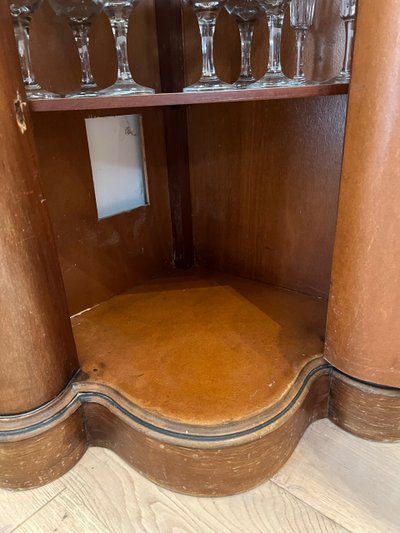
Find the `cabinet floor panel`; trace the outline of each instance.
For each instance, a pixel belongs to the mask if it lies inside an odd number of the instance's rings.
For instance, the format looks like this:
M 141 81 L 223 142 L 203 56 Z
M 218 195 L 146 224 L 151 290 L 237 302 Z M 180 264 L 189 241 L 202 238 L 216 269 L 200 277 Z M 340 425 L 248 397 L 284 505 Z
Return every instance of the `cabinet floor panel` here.
M 153 281 L 137 287 L 73 318 L 73 327 L 82 369 L 88 382 L 113 388 L 140 408 L 177 423 L 213 426 L 239 421 L 256 415 L 275 405 L 287 394 L 305 366 L 322 353 L 326 314 L 326 302 L 309 296 L 244 279 L 206 271 L 195 271 Z

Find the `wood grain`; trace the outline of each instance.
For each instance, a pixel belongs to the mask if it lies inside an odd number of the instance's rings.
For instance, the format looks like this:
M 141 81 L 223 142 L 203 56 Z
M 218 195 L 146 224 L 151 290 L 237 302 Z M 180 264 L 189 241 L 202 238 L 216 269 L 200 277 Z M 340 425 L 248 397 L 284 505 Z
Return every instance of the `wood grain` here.
M 78 89 L 80 85 L 80 65 L 77 48 L 67 21 L 64 17 L 57 17 L 46 1 L 43 3 L 33 18 L 31 32 L 33 66 L 38 79 L 42 86 L 57 93 L 65 94 Z M 160 88 L 158 52 L 154 5 L 153 0 L 142 0 L 134 10 L 130 19 L 128 44 L 131 69 L 137 82 L 158 89 Z M 115 43 L 107 17 L 103 13 L 94 20 L 90 32 L 90 58 L 94 76 L 100 88 L 108 87 L 115 81 L 117 68 Z
M 2 315 L 0 330 L 1 345 L 0 350 L 1 367 L 0 378 L 0 415 L 19 413 L 33 409 L 49 401 L 63 389 L 78 368 L 78 363 L 66 303 L 65 295 L 46 203 L 38 178 L 38 163 L 33 140 L 32 126 L 20 74 L 20 66 L 15 44 L 15 39 L 7 2 L 3 2 L 0 7 L 0 46 L 5 55 L 0 64 L 0 121 L 1 168 L 0 177 L 1 194 L 0 199 L 1 226 L 0 239 L 0 304 Z
M 397 533 L 400 528 L 400 516 L 398 511 L 400 500 L 400 490 L 398 481 L 400 473 L 400 444 L 380 444 L 364 441 L 348 434 L 340 433 L 325 420 L 312 426 L 309 432 L 301 442 L 290 460 L 282 470 L 274 477 L 273 481 L 296 497 L 348 530 L 355 532 L 381 533 L 385 531 L 392 533 Z
M 0 449 L 0 487 L 8 489 L 29 489 L 44 485 L 57 479 L 69 470 L 81 459 L 87 448 L 86 436 L 82 412 L 78 410 L 66 420 L 51 429 L 42 431 L 42 433 L 33 437 L 22 434 L 18 442 L 5 442 L 1 438 Z
M 400 279 L 398 266 L 400 261 L 400 212 L 398 208 L 400 199 L 398 142 L 400 118 L 400 105 L 394 88 L 400 83 L 400 47 L 391 45 L 398 36 L 398 17 L 388 17 L 397 4 L 394 0 L 386 1 L 382 10 L 371 0 L 360 2 L 357 24 L 357 33 L 344 156 L 341 190 L 329 312 L 326 356 L 340 370 L 362 380 L 400 388 L 400 315 L 397 310 L 400 297 Z M 375 28 L 371 38 L 371 25 Z M 390 84 L 381 82 L 390 79 Z
M 155 276 L 163 275 L 172 269 L 172 240 L 164 136 L 163 116 L 158 110 L 143 110 L 143 129 L 147 166 L 147 175 L 150 205 L 98 221 L 84 119 L 90 115 L 83 113 L 64 113 L 61 120 L 56 114 L 45 114 L 35 115 L 34 120 L 43 191 L 49 207 L 67 294 L 70 314 L 79 312 L 126 290 L 135 284 Z
M 305 46 L 305 67 L 306 75 L 310 80 L 325 81 L 337 75 L 342 67 L 344 48 L 344 25 L 341 19 L 339 10 L 340 0 L 324 0 L 316 3 L 315 17 L 313 25 L 308 33 Z M 229 16 L 223 8 L 218 18 L 215 39 L 215 60 L 217 73 L 222 80 L 232 83 L 238 78 L 240 70 L 240 44 L 238 28 L 234 18 Z M 196 18 L 191 7 L 185 5 L 183 9 L 186 85 L 192 84 L 199 79 L 201 72 L 201 42 Z M 268 52 L 268 34 L 265 16 L 262 17 L 256 27 L 252 52 L 252 65 L 255 76 L 260 79 L 266 71 Z M 295 41 L 294 30 L 290 26 L 288 12 L 283 26 L 282 53 L 282 63 L 285 74 L 290 77 L 294 75 L 295 57 Z
M 283 87 L 252 90 L 232 90 L 220 92 L 189 93 L 173 92 L 168 92 L 151 95 L 144 95 L 105 97 L 94 97 L 70 99 L 64 98 L 49 100 L 34 100 L 29 102 L 31 111 L 36 112 L 97 110 L 110 109 L 130 109 L 152 107 L 179 106 L 231 102 L 279 100 L 280 99 L 290 99 L 347 94 L 348 90 L 348 84 L 319 84 L 302 87 Z
M 322 98 L 261 103 L 245 103 L 191 108 L 189 112 L 189 132 L 193 213 L 196 258 L 199 265 L 316 295 L 327 295 L 329 289 L 342 154 L 346 101 L 344 97 Z
M 18 532 L 24 533 L 32 533 L 32 526 L 37 531 L 45 533 L 53 533 L 55 526 L 57 532 L 63 533 L 80 532 L 78 531 L 105 533 L 105 526 L 98 518 L 96 513 L 91 513 L 88 509 L 85 502 L 66 487 L 57 497 L 52 500 L 44 507 L 37 512 L 32 519 L 28 520 L 18 527 Z
M 330 389 L 329 418 L 340 427 L 360 437 L 373 440 L 387 442 L 400 440 L 400 390 L 373 386 L 365 383 L 358 382 L 334 371 Z
M 252 438 L 240 444 L 240 439 L 224 442 L 207 443 L 203 445 L 194 442 L 170 443 L 158 436 L 147 435 L 122 421 L 105 408 L 95 404 L 85 404 L 85 411 L 89 442 L 94 446 L 102 446 L 111 449 L 141 473 L 154 482 L 175 491 L 194 495 L 211 496 L 221 496 L 239 493 L 258 485 L 275 474 L 290 456 L 304 431 L 314 420 L 326 416 L 327 399 L 329 380 L 327 376 L 321 376 L 318 380 L 314 381 L 295 410 L 279 422 L 274 428 L 270 427 L 266 432 L 255 433 Z
M 176 494 L 153 484 L 135 472 L 112 452 L 94 447 L 85 457 L 79 467 L 70 472 L 63 480 L 70 490 L 79 495 L 89 509 L 93 513 L 103 522 L 107 531 L 116 532 L 138 530 L 151 533 L 176 531 L 213 533 L 217 531 L 223 533 L 256 532 L 285 533 L 289 531 L 332 532 L 341 533 L 343 529 L 272 483 L 266 483 L 259 488 L 238 496 L 214 499 L 197 498 Z M 35 524 L 35 517 L 30 523 Z
M 58 479 L 42 487 L 26 491 L 12 491 L 0 489 L 0 531 L 3 533 L 9 533 L 17 527 L 27 520 L 64 490 L 65 487 L 62 481 Z
M 118 296 L 73 319 L 73 327 L 82 369 L 90 383 L 108 386 L 119 391 L 136 405 L 162 417 L 187 424 L 211 426 L 237 421 L 260 413 L 281 399 L 294 384 L 302 370 L 322 352 L 326 302 L 292 292 L 275 289 L 256 282 L 208 273 L 204 275 L 195 271 L 195 275 L 182 275 L 153 281 L 139 286 L 128 293 Z

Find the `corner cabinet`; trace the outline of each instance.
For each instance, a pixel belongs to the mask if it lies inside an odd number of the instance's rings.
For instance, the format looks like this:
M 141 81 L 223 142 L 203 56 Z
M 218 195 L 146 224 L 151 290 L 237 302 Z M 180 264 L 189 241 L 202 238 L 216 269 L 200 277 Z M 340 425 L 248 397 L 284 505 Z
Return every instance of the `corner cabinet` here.
M 209 496 L 234 494 L 264 482 L 286 462 L 309 424 L 325 416 L 344 429 L 365 438 L 383 441 L 400 440 L 400 196 L 398 141 L 400 126 L 399 65 L 397 1 L 360 0 L 351 87 L 327 84 L 272 89 L 195 94 L 181 93 L 182 86 L 198 77 L 199 44 L 193 14 L 181 10 L 180 1 L 142 0 L 129 46 L 137 81 L 158 88 L 156 95 L 26 101 L 7 2 L 0 4 L 0 112 L 1 126 L 0 339 L 0 487 L 23 490 L 46 483 L 64 474 L 80 459 L 89 445 L 110 447 L 147 478 L 178 492 Z M 99 221 L 97 216 L 84 119 L 129 114 L 142 115 L 149 205 Z M 32 57 L 40 83 L 52 91 L 72 91 L 79 80 L 77 55 L 66 27 L 44 3 L 32 24 Z M 341 53 L 342 30 L 330 15 L 336 0 L 321 10 L 309 48 L 309 75 L 321 79 L 334 75 Z M 238 34 L 226 12 L 218 23 L 216 41 L 217 65 L 223 79 L 233 81 L 238 69 Z M 100 86 L 112 83 L 115 63 L 107 22 L 101 15 L 93 28 L 93 69 Z M 254 66 L 261 76 L 267 44 L 264 28 L 257 29 Z M 292 35 L 287 30 L 283 60 L 291 64 Z

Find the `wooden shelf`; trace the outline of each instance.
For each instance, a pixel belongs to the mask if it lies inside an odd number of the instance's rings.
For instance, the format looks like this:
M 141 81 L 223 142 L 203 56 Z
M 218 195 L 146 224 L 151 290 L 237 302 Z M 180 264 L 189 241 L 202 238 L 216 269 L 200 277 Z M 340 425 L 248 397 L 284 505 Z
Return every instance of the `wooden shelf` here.
M 283 87 L 254 90 L 239 90 L 196 93 L 162 93 L 150 95 L 142 95 L 107 97 L 64 98 L 49 100 L 36 100 L 30 101 L 30 109 L 34 112 L 76 111 L 110 109 L 139 108 L 203 104 L 248 101 L 257 101 L 283 99 L 303 98 L 344 94 L 348 93 L 348 84 L 318 84 L 302 87 Z
M 277 405 L 294 384 L 306 366 L 311 364 L 322 353 L 326 311 L 326 301 L 241 278 L 211 273 L 193 276 L 185 274 L 148 283 L 122 295 L 117 296 L 85 313 L 73 318 L 73 327 L 82 370 L 93 387 L 108 386 L 148 413 L 179 424 L 217 427 L 223 424 L 244 422 Z

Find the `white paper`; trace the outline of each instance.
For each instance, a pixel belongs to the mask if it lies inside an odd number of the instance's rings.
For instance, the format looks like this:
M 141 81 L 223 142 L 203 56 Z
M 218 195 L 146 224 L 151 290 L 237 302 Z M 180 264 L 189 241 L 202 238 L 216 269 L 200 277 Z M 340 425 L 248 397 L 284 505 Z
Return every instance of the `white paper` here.
M 96 200 L 99 219 L 112 216 L 147 204 L 146 185 L 142 142 L 141 121 L 139 115 L 127 115 L 123 116 L 91 118 L 85 120 Z

